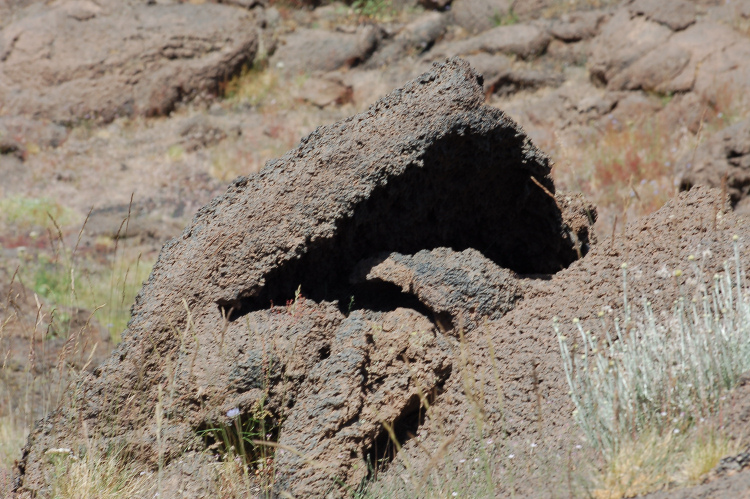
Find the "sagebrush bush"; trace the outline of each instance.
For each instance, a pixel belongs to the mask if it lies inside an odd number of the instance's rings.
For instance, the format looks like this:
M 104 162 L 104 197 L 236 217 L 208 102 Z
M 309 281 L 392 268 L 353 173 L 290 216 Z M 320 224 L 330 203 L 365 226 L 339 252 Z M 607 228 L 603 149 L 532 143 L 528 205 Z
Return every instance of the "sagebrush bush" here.
M 627 293 L 627 265 L 623 263 L 623 317 L 614 319 L 614 331 L 607 327 L 603 312 L 599 312 L 602 334 L 585 330 L 579 320 L 574 320 L 579 338 L 568 338 L 560 333 L 559 323 L 555 321 L 554 329 L 558 336 L 565 371 L 575 409 L 575 418 L 591 444 L 609 461 L 616 456 L 623 441 L 654 431 L 678 434 L 716 413 L 726 393 L 734 386 L 741 375 L 750 369 L 750 299 L 740 262 L 738 240 L 734 236 L 734 262 L 724 262 L 724 272 L 714 275 L 709 285 L 694 257 L 689 258 L 698 286 L 695 298 L 686 295 L 683 272 L 675 269 L 674 277 L 681 291 L 669 320 L 660 320 L 649 302 L 644 299 L 641 307 L 631 307 Z

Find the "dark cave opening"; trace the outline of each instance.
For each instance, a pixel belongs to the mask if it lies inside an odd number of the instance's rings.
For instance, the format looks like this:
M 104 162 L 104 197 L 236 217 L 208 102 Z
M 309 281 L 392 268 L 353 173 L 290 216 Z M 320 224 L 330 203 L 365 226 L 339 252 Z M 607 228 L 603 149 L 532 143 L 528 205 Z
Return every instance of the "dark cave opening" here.
M 305 254 L 282 263 L 265 276 L 266 285 L 261 289 L 240 293 L 238 299 L 217 303 L 232 321 L 251 312 L 287 303 L 300 285 L 304 296 L 319 302 L 337 300 L 343 313 L 348 313 L 353 307 L 377 310 L 390 310 L 397 306 L 416 308 L 421 305 L 411 295 L 385 287 L 358 289 L 349 282 L 351 272 L 359 262 L 379 254 L 395 252 L 413 254 L 421 250 L 448 247 L 456 251 L 474 248 L 501 266 L 522 273 L 550 274 L 559 271 L 578 257 L 564 228 L 560 210 L 555 201 L 532 180 L 532 176 L 550 191 L 555 190 L 543 164 L 529 161 L 522 151 L 525 145 L 515 129 L 499 127 L 487 136 L 456 133 L 435 143 L 418 162 L 408 165 L 401 174 L 381 181 L 366 199 L 355 206 L 351 212 L 337 220 L 335 236 L 308 243 Z

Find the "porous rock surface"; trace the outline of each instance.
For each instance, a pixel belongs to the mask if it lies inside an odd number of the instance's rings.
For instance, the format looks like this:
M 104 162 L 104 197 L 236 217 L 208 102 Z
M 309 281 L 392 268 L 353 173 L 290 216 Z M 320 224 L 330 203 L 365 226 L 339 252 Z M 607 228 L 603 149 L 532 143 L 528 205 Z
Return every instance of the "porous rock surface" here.
M 119 115 L 162 115 L 170 112 L 179 101 L 219 92 L 219 85 L 238 72 L 244 64 L 252 63 L 257 49 L 257 24 L 252 13 L 243 9 L 213 4 L 148 5 L 106 2 L 102 5 L 86 0 L 56 2 L 48 8 L 32 12 L 7 26 L 0 33 L 0 111 L 4 114 L 24 114 L 69 123 L 84 119 L 110 121 Z
M 321 496 L 342 486 L 355 487 L 367 476 L 367 464 L 382 459 L 390 441 L 381 423 L 390 423 L 404 442 L 424 419 L 423 404 L 440 395 L 455 366 L 458 330 L 439 326 L 435 313 L 459 314 L 459 301 L 476 302 L 474 321 L 511 309 L 520 289 L 510 272 L 553 273 L 568 265 L 588 246 L 588 227 L 580 224 L 584 204 L 568 198 L 564 218 L 554 194 L 549 161 L 501 111 L 485 106 L 481 77 L 460 59 L 448 60 L 377 102 L 366 112 L 315 131 L 282 158 L 269 162 L 258 175 L 236 180 L 224 194 L 202 208 L 181 236 L 167 243 L 134 306 L 131 320 L 116 351 L 32 432 L 17 471 L 16 486 L 22 497 L 47 490 L 45 450 L 54 447 L 83 448 L 83 434 L 101 433 L 107 445 L 124 445 L 134 458 L 155 468 L 162 457 L 164 490 L 190 490 L 211 493 L 211 482 L 205 477 L 211 461 L 206 430 L 231 423 L 236 408 L 242 421 L 264 419 L 281 446 L 275 458 L 275 488 L 298 497 Z M 382 254 L 408 268 L 423 260 L 428 269 L 414 273 L 413 283 L 425 289 L 410 295 L 381 283 L 350 284 L 349 278 L 359 263 Z M 429 267 L 464 270 L 432 292 L 428 288 L 436 283 Z M 497 290 L 472 289 L 484 279 Z M 157 425 L 156 406 L 163 407 L 164 421 Z
M 448 331 L 458 328 L 472 331 L 477 325 L 477 318 L 499 319 L 506 312 L 513 309 L 516 301 L 521 300 L 523 288 L 513 272 L 499 267 L 476 250 L 470 249 L 457 253 L 447 248 L 437 248 L 433 250 L 423 250 L 413 255 L 394 253 L 362 262 L 351 279 L 352 283 L 373 282 L 391 283 L 400 287 L 402 292 L 416 296 L 430 311 L 440 329 Z

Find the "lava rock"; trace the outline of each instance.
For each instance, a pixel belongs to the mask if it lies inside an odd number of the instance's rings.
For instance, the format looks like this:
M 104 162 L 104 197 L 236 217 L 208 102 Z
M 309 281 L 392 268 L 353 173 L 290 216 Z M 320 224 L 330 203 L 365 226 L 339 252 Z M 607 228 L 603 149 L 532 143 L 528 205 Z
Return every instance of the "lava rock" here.
M 431 317 L 429 306 L 468 321 L 476 319 L 457 310 L 462 299 L 476 304 L 476 318 L 506 311 L 518 293 L 510 273 L 554 273 L 577 259 L 581 248 L 555 199 L 549 160 L 502 111 L 484 105 L 482 79 L 464 60 L 450 59 L 379 100 L 365 112 L 314 131 L 283 157 L 269 162 L 256 176 L 238 178 L 225 193 L 201 209 L 181 235 L 167 243 L 137 299 L 121 344 L 31 434 L 16 472 L 17 492 L 42 495 L 48 488 L 49 461 L 44 454 L 50 447 L 106 446 L 127 441 L 130 459 L 155 467 L 161 455 L 163 483 L 212 483 L 207 431 L 245 421 L 261 421 L 281 447 L 275 459 L 275 494 L 302 497 L 322 496 L 332 487 L 355 487 L 367 475 L 367 463 L 380 461 L 389 437 L 382 423 L 399 429 L 398 438 L 404 442 L 419 432 L 426 404 L 443 391 L 457 357 L 450 332 Z M 416 272 L 417 297 L 394 293 L 364 293 L 348 280 L 359 262 L 383 254 L 403 254 L 398 263 L 410 268 L 423 258 L 429 267 L 456 269 L 457 278 L 438 289 L 434 271 Z M 181 456 L 189 456 L 192 469 L 204 471 L 187 476 L 181 466 Z M 499 295 L 471 275 L 481 276 L 488 284 L 506 282 Z M 83 421 L 93 440 L 84 443 L 80 428 Z M 164 424 L 157 426 L 156 407 L 163 407 Z

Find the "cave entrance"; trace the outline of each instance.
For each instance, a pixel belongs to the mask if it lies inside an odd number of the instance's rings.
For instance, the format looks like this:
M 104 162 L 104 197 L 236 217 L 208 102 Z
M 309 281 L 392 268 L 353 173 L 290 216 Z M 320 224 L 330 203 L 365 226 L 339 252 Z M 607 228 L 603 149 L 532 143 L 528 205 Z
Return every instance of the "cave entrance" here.
M 349 281 L 351 272 L 359 261 L 384 253 L 413 254 L 421 250 L 448 247 L 456 251 L 474 248 L 499 265 L 521 274 L 547 274 L 559 271 L 578 257 L 564 228 L 560 209 L 549 193 L 555 189 L 547 174 L 546 157 L 531 163 L 523 154 L 528 146 L 514 128 L 497 127 L 494 131 L 480 135 L 457 133 L 440 139 L 417 161 L 405 167 L 401 174 L 380 181 L 366 198 L 336 220 L 336 229 L 331 237 L 308 243 L 300 257 L 282 262 L 265 276 L 266 285 L 260 290 L 249 290 L 233 301 L 217 303 L 232 321 L 251 312 L 268 308 L 272 304 L 281 305 L 294 298 L 294 292 L 300 285 L 305 296 L 319 302 L 336 300 L 346 309 L 353 295 L 356 304 L 357 296 Z

